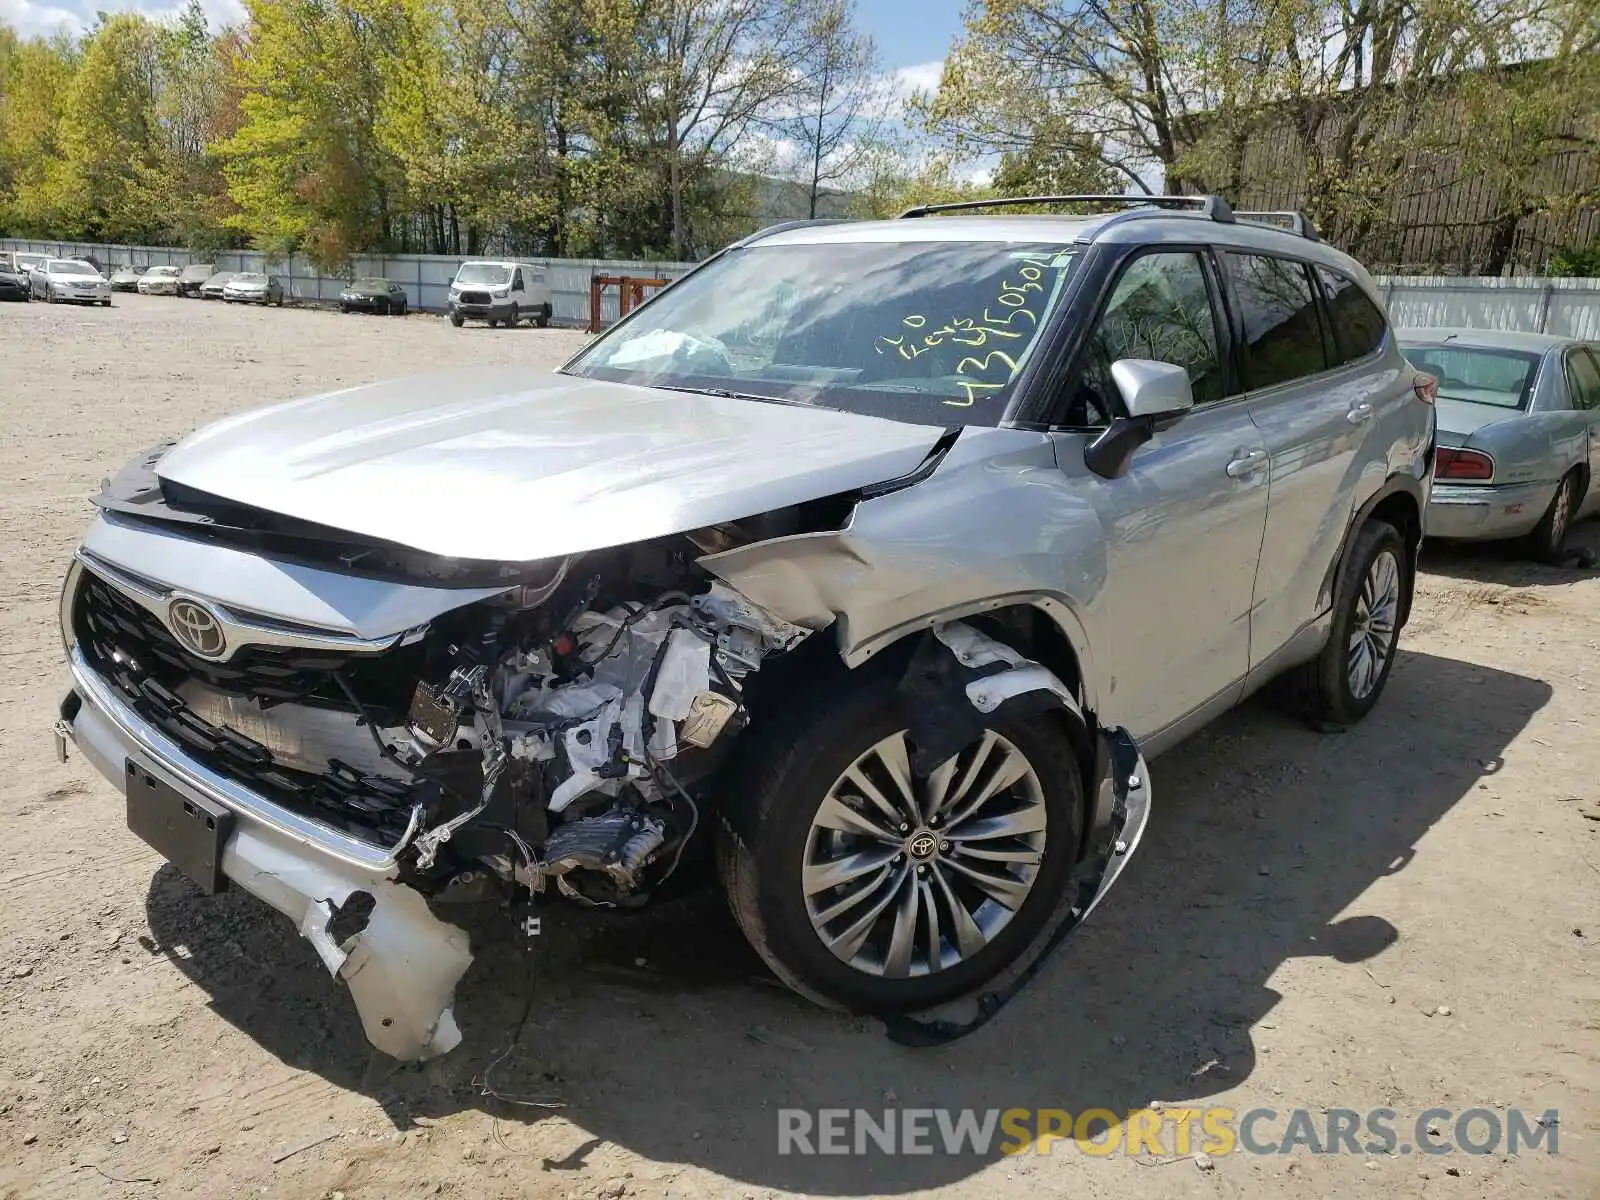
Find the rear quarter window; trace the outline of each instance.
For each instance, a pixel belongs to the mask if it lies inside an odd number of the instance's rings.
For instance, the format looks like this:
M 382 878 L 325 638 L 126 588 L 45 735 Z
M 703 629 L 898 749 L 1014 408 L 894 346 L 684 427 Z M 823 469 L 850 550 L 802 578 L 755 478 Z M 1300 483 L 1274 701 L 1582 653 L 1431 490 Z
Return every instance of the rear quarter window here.
M 1387 322 L 1382 312 L 1361 287 L 1351 278 L 1330 268 L 1316 266 L 1315 270 L 1322 287 L 1334 334 L 1335 356 L 1334 367 L 1362 359 L 1378 351 L 1384 344 L 1387 333 Z

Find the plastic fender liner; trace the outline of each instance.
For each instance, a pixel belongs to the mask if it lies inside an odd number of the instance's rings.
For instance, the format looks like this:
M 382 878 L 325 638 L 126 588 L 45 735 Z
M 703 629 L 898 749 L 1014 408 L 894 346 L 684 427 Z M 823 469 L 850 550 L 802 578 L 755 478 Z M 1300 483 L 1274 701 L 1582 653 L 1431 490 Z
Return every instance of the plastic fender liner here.
M 1035 977 L 1054 950 L 1081 925 L 1113 885 L 1138 846 L 1149 817 L 1151 792 L 1147 766 L 1132 736 L 1123 728 L 1108 727 L 1095 730 L 1095 764 L 1088 815 L 1088 852 L 1079 863 L 1049 920 L 1025 951 L 1001 974 L 967 995 L 924 1012 L 880 1017 L 890 1040 L 909 1046 L 935 1046 L 963 1037 L 986 1024 Z M 1089 729 L 1088 722 L 1068 688 L 1046 669 L 962 623 L 951 623 L 923 638 L 900 685 L 917 750 L 912 769 L 924 772 L 977 737 L 987 718 L 998 712 L 1009 720 L 1059 708 Z

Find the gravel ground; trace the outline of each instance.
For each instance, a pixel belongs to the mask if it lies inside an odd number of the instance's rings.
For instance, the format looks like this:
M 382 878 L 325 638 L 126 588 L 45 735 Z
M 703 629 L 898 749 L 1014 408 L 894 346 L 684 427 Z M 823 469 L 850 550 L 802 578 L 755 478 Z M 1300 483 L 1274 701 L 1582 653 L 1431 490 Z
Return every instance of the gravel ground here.
M 767 981 L 715 898 L 685 899 L 630 919 L 552 912 L 533 977 L 495 919 L 481 922 L 478 957 L 458 993 L 465 1044 L 440 1062 L 406 1069 L 369 1053 L 346 997 L 287 923 L 238 891 L 205 901 L 125 830 L 120 797 L 79 759 L 55 763 L 48 732 L 65 679 L 54 618 L 58 584 L 99 480 L 138 450 L 240 408 L 338 386 L 486 360 L 549 368 L 582 343 L 569 332 L 457 330 L 430 316 L 385 319 L 122 296 L 111 310 L 0 306 L 0 465 L 12 483 L 0 500 L 5 635 L 0 652 L 0 1054 L 0 1196 L 553 1197 L 938 1194 L 1008 1200 L 1034 1196 L 1593 1197 L 1600 1193 L 1600 789 L 1593 731 L 1600 680 L 1600 582 L 1593 573 L 1532 567 L 1493 553 L 1431 552 L 1389 691 L 1369 722 L 1340 736 L 1316 735 L 1253 702 L 1154 764 L 1156 810 L 1143 849 L 1106 905 L 1001 1019 L 979 1034 L 938 1052 L 896 1048 L 873 1025 L 819 1012 Z M 1282 1138 L 1290 1110 L 1394 1108 L 1403 1144 L 1426 1108 L 1560 1109 L 1559 1153 L 1316 1155 L 1186 1157 L 1167 1128 L 1161 1154 L 1091 1156 L 1064 1142 L 1047 1156 L 779 1157 L 776 1110 L 783 1107 L 1139 1108 L 1273 1108 L 1257 1139 Z M 532 987 L 532 1010 L 515 1051 L 505 1051 Z

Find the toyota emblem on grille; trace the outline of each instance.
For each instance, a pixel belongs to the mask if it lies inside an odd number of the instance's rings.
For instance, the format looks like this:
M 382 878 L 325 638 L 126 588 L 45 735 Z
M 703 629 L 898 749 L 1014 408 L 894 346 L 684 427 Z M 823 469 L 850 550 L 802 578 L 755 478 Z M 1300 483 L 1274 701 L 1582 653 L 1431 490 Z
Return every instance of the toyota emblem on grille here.
M 174 635 L 184 647 L 203 657 L 215 658 L 221 655 L 227 646 L 221 625 L 211 611 L 201 604 L 188 600 L 181 599 L 173 602 L 168 609 L 168 623 Z

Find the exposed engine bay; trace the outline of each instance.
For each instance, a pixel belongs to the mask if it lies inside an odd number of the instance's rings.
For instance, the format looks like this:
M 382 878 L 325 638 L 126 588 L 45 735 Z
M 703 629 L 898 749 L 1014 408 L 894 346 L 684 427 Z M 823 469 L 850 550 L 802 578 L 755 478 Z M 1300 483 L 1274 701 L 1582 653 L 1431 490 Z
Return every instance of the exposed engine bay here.
M 594 573 L 568 588 L 559 579 L 542 588 L 523 589 L 491 607 L 491 623 L 472 646 L 451 645 L 449 676 L 419 681 L 403 724 L 376 729 L 384 757 L 442 785 L 435 807 L 416 801 L 412 848 L 419 873 L 468 862 L 490 866 L 502 880 L 592 905 L 634 905 L 675 872 L 702 819 L 692 789 L 716 769 L 748 719 L 743 682 L 769 656 L 795 648 L 809 632 L 770 615 L 719 582 L 701 582 L 698 592 L 674 589 L 646 596 L 631 577 L 620 588 Z
M 244 646 L 226 662 L 208 662 L 143 614 L 109 580 L 87 575 L 77 617 L 81 643 L 139 707 L 195 751 L 256 786 L 393 853 L 424 892 L 446 889 L 458 875 L 481 880 L 485 868 L 503 883 L 595 905 L 634 905 L 675 872 L 702 818 L 692 789 L 716 770 L 748 717 L 743 684 L 766 658 L 795 648 L 810 632 L 771 615 L 693 565 L 694 544 L 678 538 L 679 545 L 631 547 L 555 566 L 547 577 L 444 615 L 404 643 L 377 655 L 297 654 L 289 662 Z

